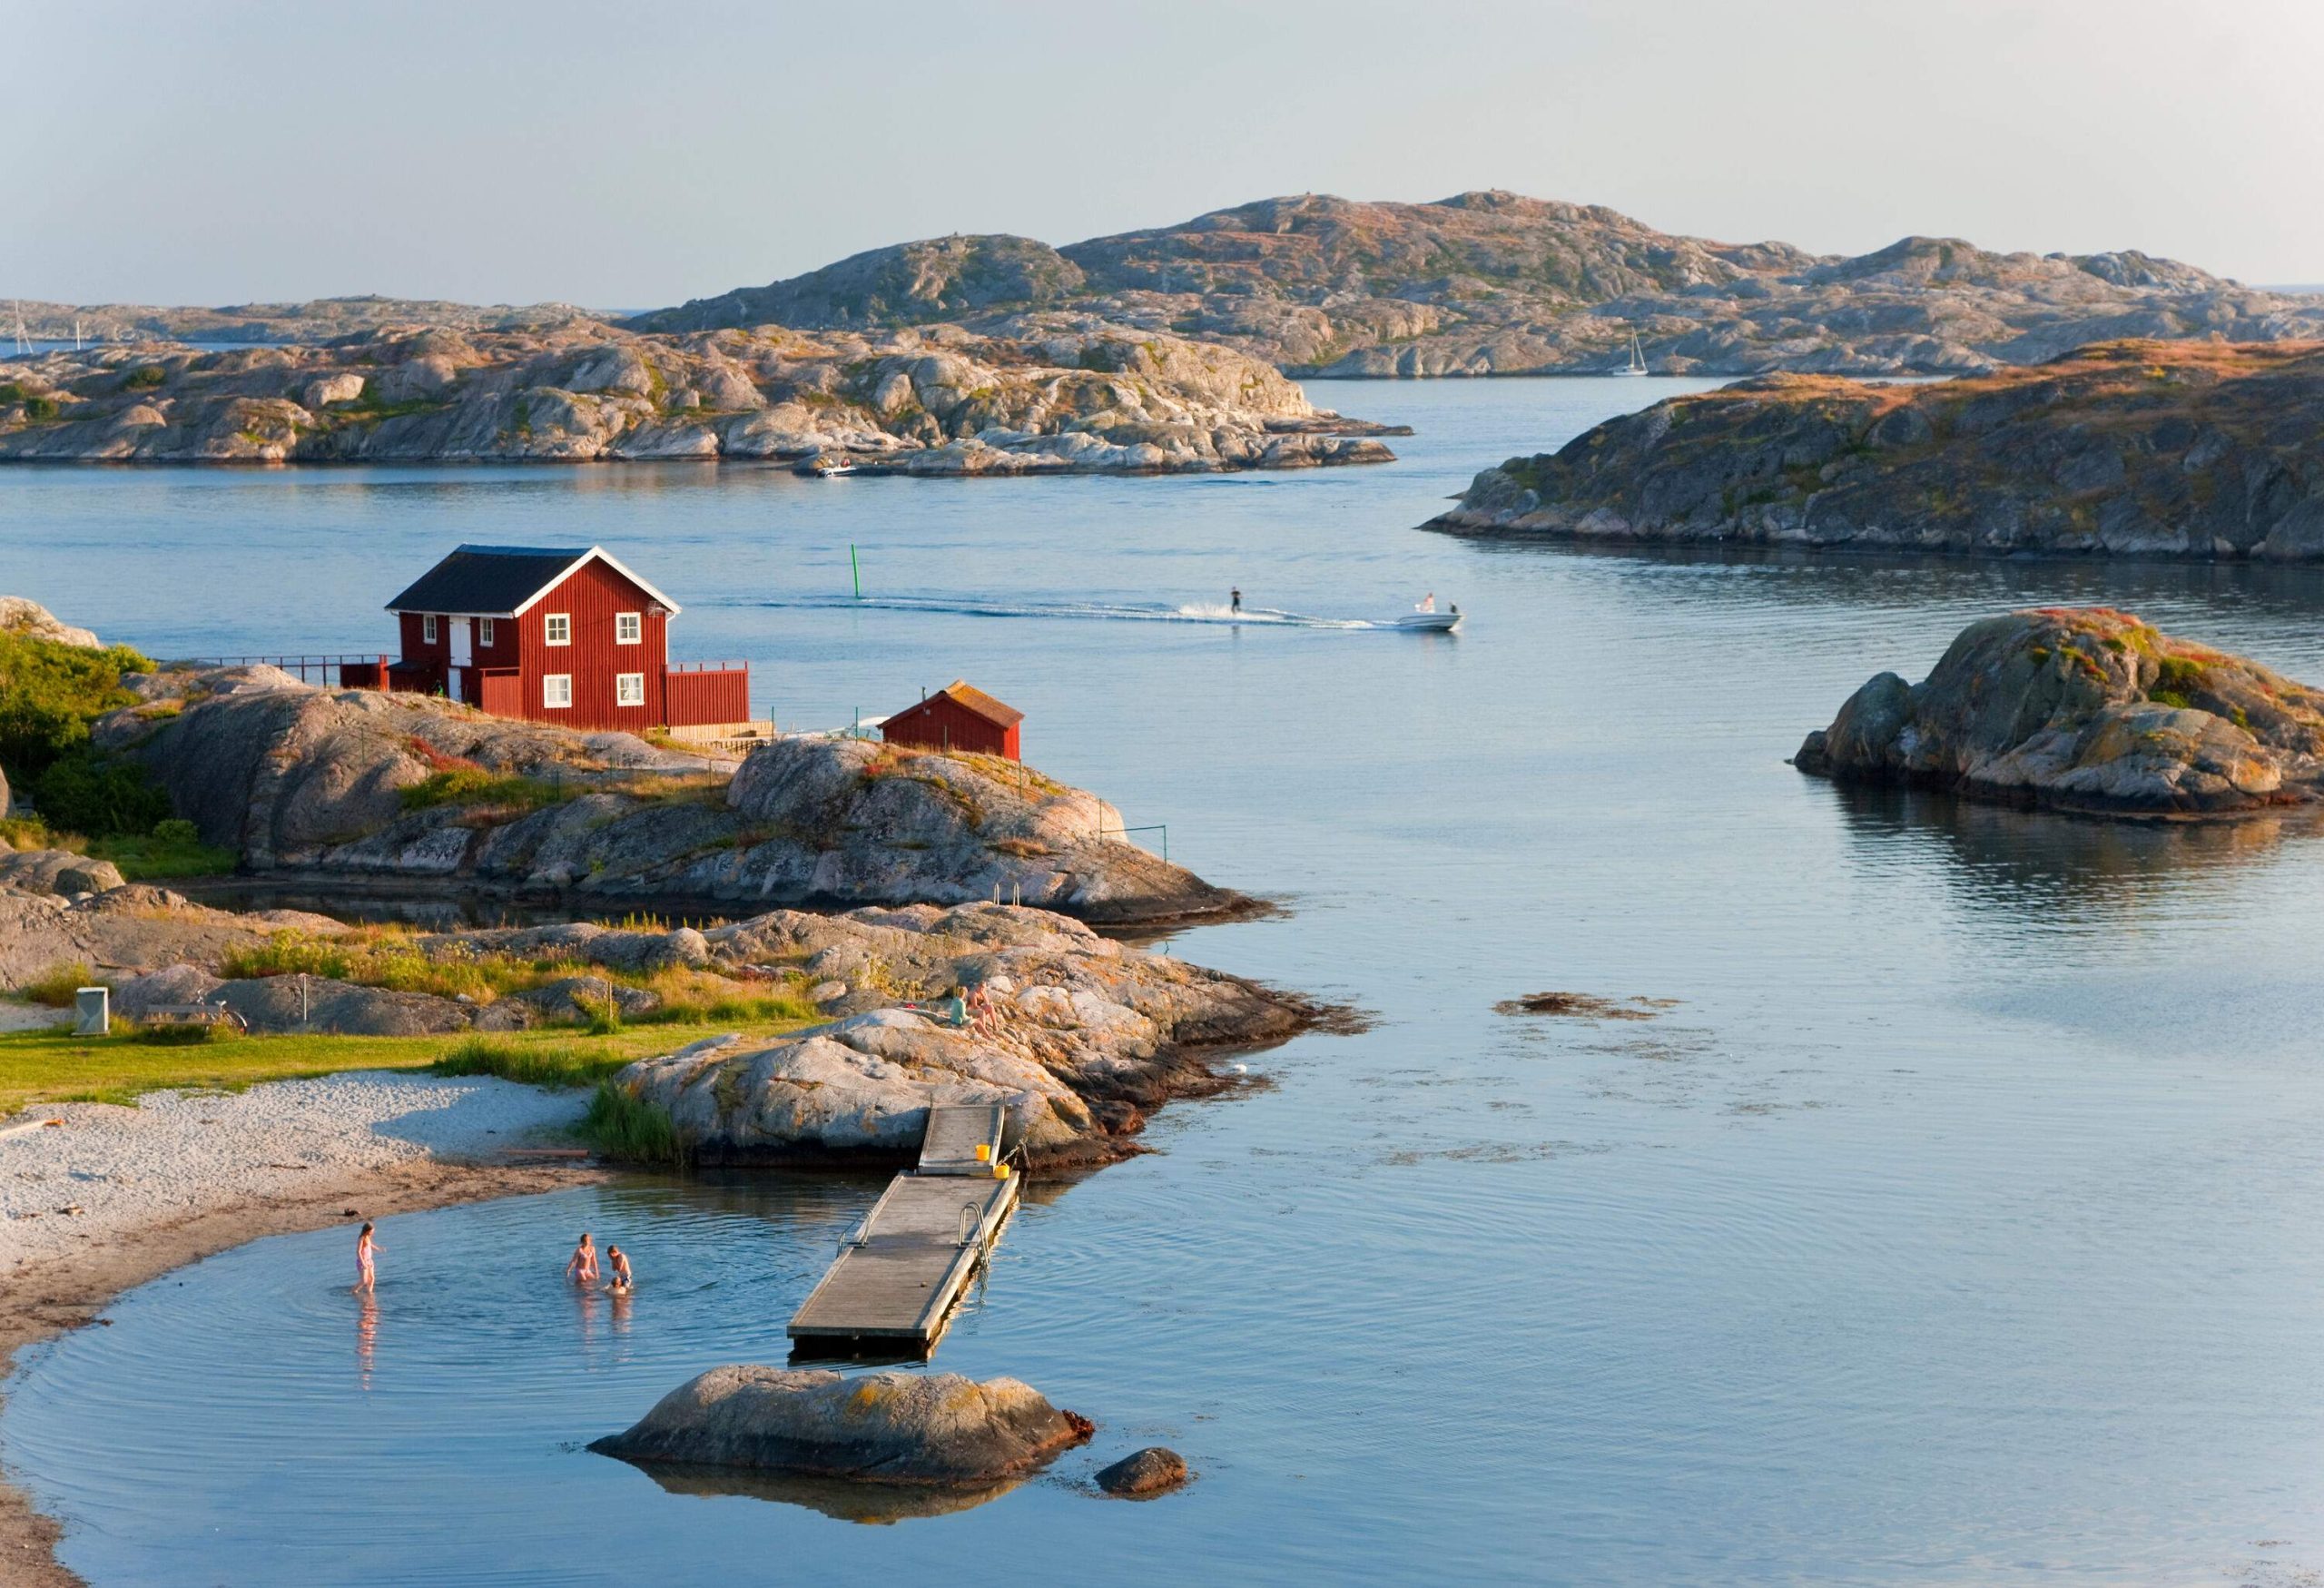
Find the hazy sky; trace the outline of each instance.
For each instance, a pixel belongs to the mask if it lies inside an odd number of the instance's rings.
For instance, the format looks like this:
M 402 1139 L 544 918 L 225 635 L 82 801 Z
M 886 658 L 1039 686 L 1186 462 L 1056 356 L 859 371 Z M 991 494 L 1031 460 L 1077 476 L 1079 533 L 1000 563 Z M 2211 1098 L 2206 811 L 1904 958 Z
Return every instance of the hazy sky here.
M 2251 281 L 2324 281 L 2324 114 L 2316 102 L 2324 0 L 1768 0 L 1469 4 L 258 4 L 5 0 L 8 113 L 0 151 L 0 295 L 88 302 L 219 303 L 355 293 L 644 308 L 800 272 L 865 247 L 951 232 L 1014 232 L 1060 243 L 1285 192 L 1422 201 L 1483 186 L 1612 206 L 1668 231 L 1858 252 L 1916 231 L 2035 251 L 2143 247 Z

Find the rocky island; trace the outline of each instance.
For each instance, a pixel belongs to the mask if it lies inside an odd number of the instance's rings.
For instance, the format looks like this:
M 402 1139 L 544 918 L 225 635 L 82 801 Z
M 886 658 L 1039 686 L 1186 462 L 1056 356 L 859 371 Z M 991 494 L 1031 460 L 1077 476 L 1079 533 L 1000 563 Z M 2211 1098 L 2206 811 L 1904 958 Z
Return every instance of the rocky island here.
M 1844 782 L 1929 787 L 1979 799 L 2092 814 L 2150 819 L 2228 817 L 2324 801 L 2324 694 L 2240 657 L 2164 635 L 2128 614 L 2106 608 L 2047 608 L 2012 612 L 1965 627 L 1919 686 L 1884 672 L 1857 690 L 1828 727 L 1810 733 L 1794 758 L 1799 771 Z
M 777 738 L 734 765 L 617 732 L 586 733 L 495 716 L 433 696 L 316 687 L 263 666 L 169 669 L 125 680 L 139 701 L 99 718 L 91 737 L 102 755 L 139 764 L 204 842 L 239 855 L 244 872 L 285 883 L 443 895 L 461 888 L 604 912 L 996 901 L 1042 906 L 1107 924 L 1150 924 L 1235 915 L 1253 903 L 1124 840 L 1121 813 L 1098 797 L 1000 757 L 821 736 Z
M 2044 365 L 1930 385 L 1881 385 L 1809 376 L 1773 376 L 1676 399 L 1599 425 L 1555 453 L 1512 459 L 1480 474 L 1452 509 L 1426 527 L 1458 534 L 1563 538 L 1602 543 L 1698 544 L 1999 555 L 2017 553 L 2303 561 L 2324 557 L 2324 345 L 2290 342 L 2255 345 L 2138 341 L 2094 345 Z
M 1192 472 L 1392 461 L 1378 427 L 1319 409 L 1274 368 L 1230 349 L 1073 316 L 970 333 L 949 327 L 802 334 L 774 327 L 645 336 L 584 319 L 522 329 L 379 328 L 325 343 L 210 351 L 173 345 L 103 345 L 10 363 L 0 376 L 0 461 L 222 463 L 713 459 L 817 460 L 866 471 L 951 476 L 1049 472 Z
M 1603 206 L 1541 200 L 1495 189 L 1422 203 L 1367 202 L 1314 193 L 1265 199 L 1167 225 L 1058 246 L 1010 234 L 955 235 L 878 248 L 801 275 L 632 317 L 627 329 L 666 335 L 773 326 L 880 339 L 907 326 L 1022 341 L 1103 323 L 1135 340 L 1187 338 L 1236 350 L 1292 376 L 1424 377 L 1598 373 L 1624 366 L 1633 334 L 1659 374 L 1972 372 L 2045 360 L 2084 342 L 2126 337 L 2268 340 L 2324 336 L 2324 299 L 2265 291 L 2133 250 L 2089 254 L 1995 253 L 1959 239 L 1910 236 L 1863 256 L 1820 255 L 1781 242 L 1728 242 L 1665 232 Z M 213 309 L 25 304 L 35 335 L 164 340 L 319 343 L 429 326 L 467 334 L 552 336 L 584 315 L 569 305 L 477 306 L 361 297 Z
M 635 1463 L 745 1468 L 865 1483 L 979 1489 L 1024 1475 L 1090 1436 L 1093 1425 L 1014 1378 L 979 1383 L 954 1374 L 876 1373 L 848 1376 L 832 1371 L 792 1370 L 745 1365 L 713 1368 L 667 1394 L 635 1426 L 593 1442 L 589 1449 Z
M 1773 371 L 1963 373 L 2044 360 L 2084 342 L 2129 337 L 2258 340 L 2324 336 L 2324 300 L 2256 291 L 2184 264 L 2132 251 L 2083 255 L 1991 252 L 1958 239 L 1912 236 L 1862 257 L 1818 255 L 1781 242 L 1726 242 L 1663 232 L 1612 210 L 1488 190 L 1427 203 L 1363 202 L 1317 193 L 1266 199 L 1167 226 L 1055 247 L 1021 236 L 952 236 L 875 250 L 802 276 L 645 314 L 627 323 L 662 332 L 775 322 L 804 330 L 949 321 L 974 329 L 1017 315 L 1067 312 L 1226 345 L 1297 376 L 1422 377 L 1598 373 L 1625 366 L 1634 333 L 1655 373 L 1744 375 Z

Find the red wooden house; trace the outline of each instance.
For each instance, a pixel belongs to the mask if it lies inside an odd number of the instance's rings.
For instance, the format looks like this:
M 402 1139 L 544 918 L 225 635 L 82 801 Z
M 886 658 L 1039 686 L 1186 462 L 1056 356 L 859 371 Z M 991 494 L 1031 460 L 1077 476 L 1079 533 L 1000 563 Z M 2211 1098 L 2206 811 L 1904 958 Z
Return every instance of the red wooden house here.
M 388 604 L 401 627 L 401 657 L 386 670 L 388 688 L 448 695 L 492 714 L 590 729 L 743 727 L 750 720 L 748 666 L 738 664 L 669 664 L 666 626 L 679 607 L 600 547 L 549 548 L 462 545 Z
M 958 679 L 939 692 L 924 697 L 919 704 L 885 718 L 881 726 L 885 742 L 940 750 L 957 750 L 1020 759 L 1019 728 L 1025 715 Z

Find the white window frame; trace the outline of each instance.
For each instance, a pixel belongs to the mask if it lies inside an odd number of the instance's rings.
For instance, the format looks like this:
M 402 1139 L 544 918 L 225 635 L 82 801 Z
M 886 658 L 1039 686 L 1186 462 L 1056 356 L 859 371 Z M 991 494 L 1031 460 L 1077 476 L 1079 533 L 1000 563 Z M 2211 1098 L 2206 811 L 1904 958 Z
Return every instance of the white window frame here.
M 616 643 L 622 645 L 640 645 L 643 641 L 643 613 L 623 612 L 616 614 Z
M 438 643 L 438 616 L 431 613 L 422 615 L 422 642 L 428 644 Z
M 543 676 L 543 709 L 569 709 L 573 704 L 572 676 L 568 674 L 556 674 Z
M 571 645 L 571 624 L 569 613 L 549 613 L 545 615 L 545 644 L 550 646 L 565 646 Z
M 616 674 L 615 677 L 616 692 L 615 703 L 617 706 L 631 707 L 643 707 L 646 703 L 644 672 Z
M 495 642 L 495 620 L 490 616 L 477 618 L 476 645 L 480 647 L 490 647 Z

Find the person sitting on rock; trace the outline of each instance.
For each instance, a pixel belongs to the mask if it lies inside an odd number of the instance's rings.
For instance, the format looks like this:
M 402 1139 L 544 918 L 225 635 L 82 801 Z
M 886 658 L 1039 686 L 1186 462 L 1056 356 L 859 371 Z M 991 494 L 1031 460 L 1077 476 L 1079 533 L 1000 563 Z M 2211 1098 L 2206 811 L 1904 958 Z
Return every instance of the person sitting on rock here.
M 596 1282 L 599 1277 L 598 1258 L 590 1234 L 585 1231 L 581 1235 L 576 1249 L 567 1266 L 566 1276 L 571 1282 L 586 1286 Z
M 969 991 L 966 1001 L 970 1028 L 972 1031 L 987 1033 L 997 1032 L 1001 1025 L 1000 1011 L 986 983 L 980 982 Z
M 944 1023 L 955 1029 L 964 1028 L 969 1021 L 967 996 L 964 987 L 956 983 L 933 1007 L 937 1018 Z

